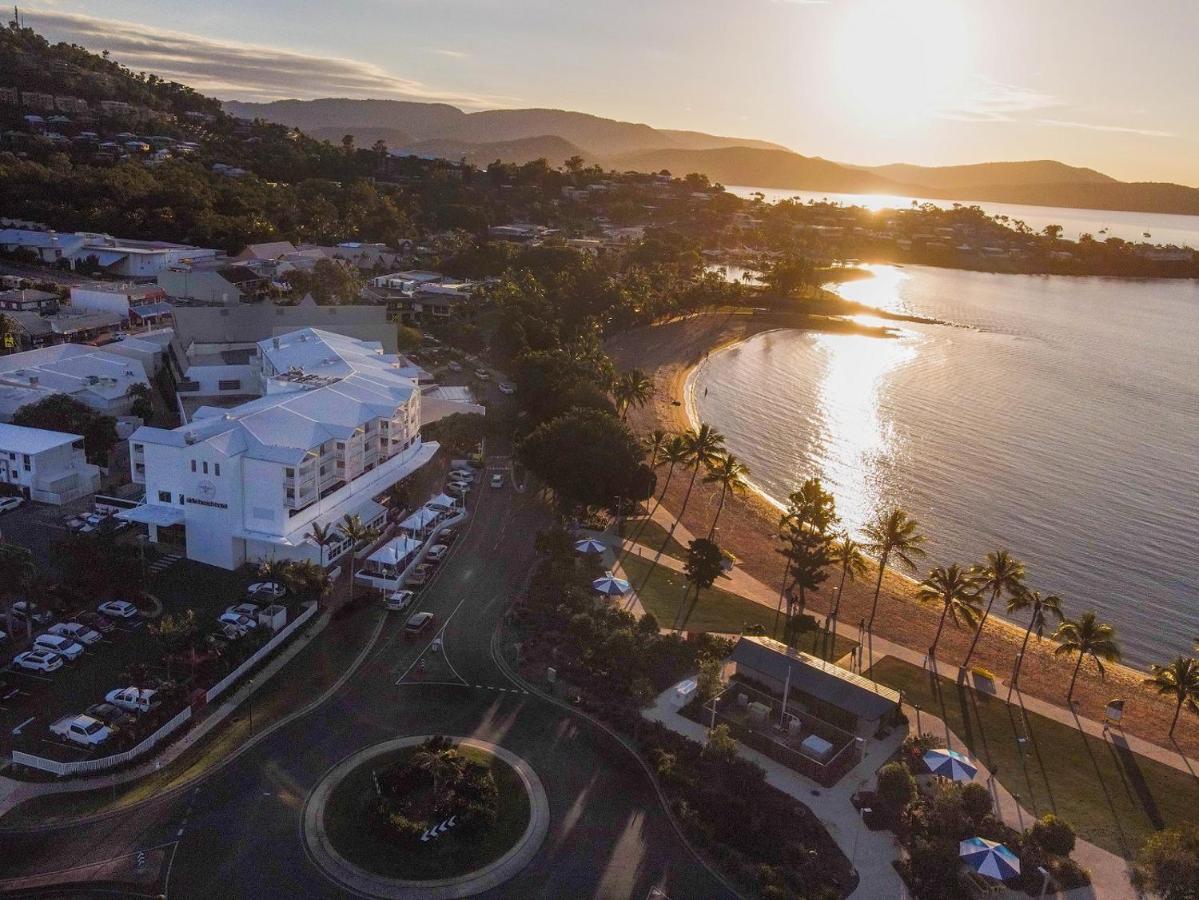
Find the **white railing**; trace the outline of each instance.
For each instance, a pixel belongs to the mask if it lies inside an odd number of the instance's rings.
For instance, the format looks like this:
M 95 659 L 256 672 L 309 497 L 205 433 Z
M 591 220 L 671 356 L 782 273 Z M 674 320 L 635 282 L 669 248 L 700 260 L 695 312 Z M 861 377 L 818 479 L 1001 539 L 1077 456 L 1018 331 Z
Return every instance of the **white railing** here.
M 299 628 L 308 621 L 316 614 L 318 607 L 317 603 L 311 603 L 298 617 L 282 629 L 257 651 L 234 670 L 206 692 L 206 702 L 211 703 L 241 677 L 251 668 L 267 656 Z

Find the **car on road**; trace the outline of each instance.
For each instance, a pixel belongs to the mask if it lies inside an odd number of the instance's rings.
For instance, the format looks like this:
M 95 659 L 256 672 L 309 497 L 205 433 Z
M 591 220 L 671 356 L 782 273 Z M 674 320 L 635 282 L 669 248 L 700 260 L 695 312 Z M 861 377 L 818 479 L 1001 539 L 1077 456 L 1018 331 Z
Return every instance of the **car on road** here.
M 138 616 L 138 608 L 132 603 L 125 600 L 113 600 L 106 601 L 98 605 L 97 612 L 105 616 L 116 619 L 131 619 Z
M 410 590 L 398 590 L 388 594 L 385 600 L 385 608 L 392 611 L 401 611 L 410 605 L 415 596 L 414 592 Z
M 490 379 L 490 374 L 486 369 L 479 368 L 474 371 L 474 375 L 480 380 L 486 381 Z
M 48 627 L 55 619 L 49 611 L 40 609 L 35 604 L 32 608 L 28 602 L 23 600 L 12 604 L 11 611 L 14 618 L 27 625 L 32 621 L 32 625 L 36 627 Z
M 78 622 L 71 621 L 56 624 L 49 629 L 49 633 L 69 639 L 84 645 L 92 645 L 102 640 L 102 635 L 97 631 Z
M 24 499 L 20 497 L 13 497 L 9 496 L 0 498 L 0 513 L 5 513 L 17 509 L 24 503 Z
M 434 620 L 435 616 L 432 612 L 422 611 L 414 614 L 408 619 L 405 625 L 405 635 L 409 637 L 418 635 L 430 626 Z
M 469 469 L 456 468 L 450 470 L 447 474 L 447 479 L 455 481 L 464 481 L 468 483 L 472 483 L 475 477 L 474 471 Z
M 494 489 L 502 488 L 504 485 L 504 478 L 503 473 L 497 472 L 490 475 L 490 487 Z
M 68 660 L 74 660 L 80 657 L 84 651 L 84 647 L 70 639 L 57 634 L 45 633 L 36 638 L 33 643 L 34 649 L 43 649 L 57 654 Z
M 508 395 L 513 395 L 516 391 L 516 387 L 509 383 L 500 383 L 498 386 L 499 391 L 503 394 Z
M 115 627 L 111 620 L 97 612 L 89 611 L 81 611 L 73 617 L 75 621 L 98 632 L 102 635 L 111 632 Z
M 62 658 L 52 651 L 44 649 L 34 649 L 18 654 L 13 660 L 13 664 L 18 668 L 30 671 L 49 673 L 59 669 L 63 665 Z
M 102 722 L 113 729 L 118 729 L 132 724 L 136 720 L 131 714 L 108 702 L 92 704 L 86 711 L 85 714 Z
M 250 584 L 247 588 L 247 595 L 254 599 L 259 598 L 268 599 L 278 599 L 284 597 L 287 591 L 285 586 L 277 582 L 260 582 Z
M 119 708 L 130 712 L 143 713 L 147 712 L 156 705 L 155 695 L 158 692 L 154 689 L 132 687 L 113 689 L 105 695 L 105 701 Z
M 88 715 L 66 716 L 50 725 L 51 732 L 73 742 L 86 746 L 97 746 L 108 740 L 113 733 L 106 724 Z
M 448 545 L 440 543 L 431 547 L 427 553 L 425 559 L 430 562 L 439 562 L 444 559 L 449 550 Z
M 252 619 L 247 616 L 238 613 L 230 612 L 226 612 L 217 617 L 218 624 L 222 626 L 231 626 L 236 629 L 240 634 L 244 634 L 257 627 L 257 623 Z

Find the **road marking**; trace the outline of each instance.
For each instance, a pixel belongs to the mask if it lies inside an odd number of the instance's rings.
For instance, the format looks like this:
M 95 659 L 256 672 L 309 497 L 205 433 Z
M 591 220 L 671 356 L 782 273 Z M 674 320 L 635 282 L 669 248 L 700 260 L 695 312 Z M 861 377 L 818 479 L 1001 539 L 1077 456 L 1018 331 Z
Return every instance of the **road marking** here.
M 19 725 L 12 729 L 12 735 L 19 735 L 24 727 L 34 720 L 37 717 L 31 716 Z

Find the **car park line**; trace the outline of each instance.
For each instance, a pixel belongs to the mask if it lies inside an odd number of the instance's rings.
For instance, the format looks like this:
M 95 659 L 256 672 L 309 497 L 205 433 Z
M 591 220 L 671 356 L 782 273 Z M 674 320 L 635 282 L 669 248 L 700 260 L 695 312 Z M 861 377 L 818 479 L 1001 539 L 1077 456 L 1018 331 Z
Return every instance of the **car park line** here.
M 24 727 L 32 722 L 36 719 L 36 716 L 31 716 L 19 725 L 12 729 L 12 735 L 19 735 Z

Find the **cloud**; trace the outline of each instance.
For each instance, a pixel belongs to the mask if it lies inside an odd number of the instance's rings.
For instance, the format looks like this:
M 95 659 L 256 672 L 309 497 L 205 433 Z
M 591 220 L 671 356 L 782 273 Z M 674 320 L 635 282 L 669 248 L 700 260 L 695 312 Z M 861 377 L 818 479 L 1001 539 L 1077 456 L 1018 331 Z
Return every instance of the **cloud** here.
M 467 58 L 471 55 L 468 52 L 459 50 L 444 48 L 430 48 L 430 52 L 440 55 L 456 59 L 462 59 Z
M 378 98 L 450 103 L 468 109 L 487 109 L 513 105 L 513 99 L 444 91 L 415 80 L 400 78 L 374 64 L 354 60 L 315 56 L 286 49 L 211 39 L 191 34 L 152 28 L 144 25 L 45 10 L 22 12 L 25 23 L 52 39 L 80 44 L 97 53 L 108 49 L 112 58 L 135 71 L 148 71 L 224 99 L 263 100 L 325 97 Z
M 1127 126 L 1101 124 L 1055 119 L 1038 119 L 1037 123 L 1041 124 L 1069 128 L 1083 129 L 1102 132 L 1119 133 L 1151 137 L 1171 138 L 1176 136 L 1173 132 Z
M 941 118 L 962 121 L 1012 121 L 1021 114 L 1061 106 L 1061 101 L 1052 95 L 1037 90 L 977 77 L 959 99 L 938 111 Z

